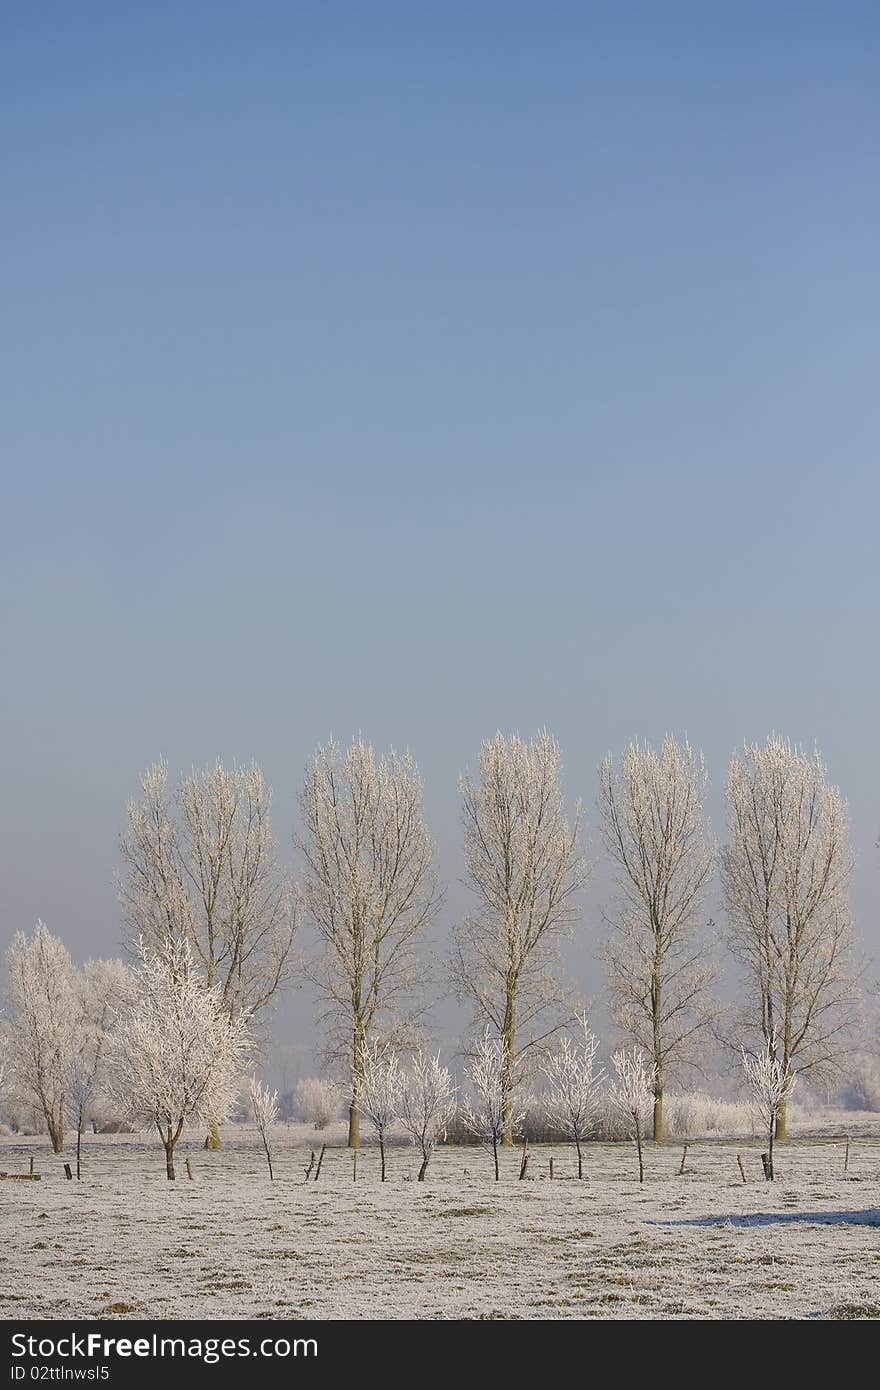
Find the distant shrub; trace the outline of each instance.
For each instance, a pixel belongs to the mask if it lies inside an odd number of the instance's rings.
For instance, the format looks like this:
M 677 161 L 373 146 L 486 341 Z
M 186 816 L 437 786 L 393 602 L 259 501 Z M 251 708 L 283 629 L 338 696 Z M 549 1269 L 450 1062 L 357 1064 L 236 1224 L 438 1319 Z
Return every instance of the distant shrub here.
M 337 1083 L 325 1078 L 304 1078 L 297 1083 L 294 1094 L 296 1112 L 302 1120 L 313 1124 L 315 1129 L 321 1130 L 334 1120 L 338 1118 L 342 1102 L 341 1090 Z

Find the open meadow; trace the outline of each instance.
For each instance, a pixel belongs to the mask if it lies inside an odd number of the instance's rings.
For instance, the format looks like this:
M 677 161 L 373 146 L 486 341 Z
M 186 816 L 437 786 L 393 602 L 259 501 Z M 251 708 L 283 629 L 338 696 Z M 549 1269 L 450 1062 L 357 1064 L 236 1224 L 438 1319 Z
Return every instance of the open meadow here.
M 83 1148 L 83 1182 L 65 1180 L 62 1156 L 53 1156 L 44 1137 L 0 1139 L 0 1169 L 26 1173 L 31 1154 L 42 1181 L 0 1181 L 0 1310 L 8 1318 L 566 1318 L 848 1318 L 880 1316 L 880 1120 L 846 1116 L 846 1131 L 853 1136 L 846 1174 L 841 1126 L 833 1133 L 818 1126 L 777 1148 L 777 1181 L 763 1181 L 757 1139 L 692 1140 L 681 1175 L 681 1142 L 646 1147 L 646 1181 L 638 1185 L 635 1150 L 628 1144 L 590 1144 L 585 1150 L 585 1182 L 577 1182 L 573 1151 L 561 1144 L 531 1146 L 527 1178 L 519 1181 L 520 1151 L 504 1152 L 500 1183 L 492 1181 L 491 1155 L 477 1147 L 439 1146 L 424 1184 L 416 1183 L 416 1153 L 403 1143 L 390 1146 L 387 1183 L 378 1181 L 378 1152 L 370 1145 L 360 1151 L 356 1183 L 340 1125 L 321 1136 L 302 1124 L 279 1128 L 275 1142 L 275 1183 L 270 1182 L 257 1134 L 246 1126 L 227 1126 L 221 1151 L 205 1152 L 196 1131 L 180 1140 L 176 1183 L 166 1181 L 161 1146 L 142 1135 L 89 1136 Z M 329 1139 L 319 1182 L 303 1181 L 310 1150 Z M 736 1155 L 742 1155 L 748 1183 L 740 1178 Z

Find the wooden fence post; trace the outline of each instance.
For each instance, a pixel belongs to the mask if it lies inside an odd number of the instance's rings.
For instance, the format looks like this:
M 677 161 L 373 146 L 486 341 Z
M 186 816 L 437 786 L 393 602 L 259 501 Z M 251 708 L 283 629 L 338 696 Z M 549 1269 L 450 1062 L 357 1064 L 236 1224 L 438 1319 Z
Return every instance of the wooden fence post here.
M 685 1166 L 688 1149 L 688 1144 L 684 1143 L 679 1171 L 679 1175 L 683 1175 L 685 1171 Z
M 319 1177 L 326 1147 L 326 1144 L 322 1144 L 314 1179 L 317 1183 Z
M 737 1161 L 743 1184 L 747 1184 L 747 1178 L 743 1163 L 741 1154 L 737 1154 Z

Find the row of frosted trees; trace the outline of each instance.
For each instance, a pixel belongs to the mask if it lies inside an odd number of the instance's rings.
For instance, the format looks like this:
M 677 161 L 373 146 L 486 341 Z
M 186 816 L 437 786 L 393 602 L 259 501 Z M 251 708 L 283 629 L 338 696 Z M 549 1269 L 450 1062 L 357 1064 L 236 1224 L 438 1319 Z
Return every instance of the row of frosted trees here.
M 14 1083 L 43 1111 L 56 1153 L 63 1147 L 65 1120 L 77 1126 L 77 1178 L 81 1172 L 81 1140 L 85 1118 L 96 1101 L 114 1105 L 117 1114 L 157 1132 L 165 1152 L 167 1178 L 175 1179 L 175 1148 L 186 1124 L 219 1125 L 229 1114 L 255 1049 L 249 1009 L 227 1010 L 219 986 L 206 983 L 187 939 L 166 940 L 160 953 L 140 944 L 138 965 L 128 970 L 118 962 L 90 962 L 79 971 L 60 942 L 39 922 L 31 940 L 18 933 L 9 953 L 12 1026 L 6 1036 Z M 505 1040 L 488 1026 L 471 1048 L 461 1097 L 440 1057 L 416 1051 L 407 1064 L 391 1041 L 364 1042 L 359 1058 L 360 1106 L 378 1139 L 382 1183 L 386 1176 L 386 1139 L 393 1125 L 403 1130 L 420 1152 L 419 1182 L 424 1180 L 433 1151 L 456 1115 L 467 1132 L 492 1148 L 496 1182 L 499 1178 L 499 1147 L 524 1118 L 524 1109 L 510 1107 Z M 583 1143 L 594 1135 L 602 1103 L 616 1114 L 637 1147 L 640 1182 L 644 1176 L 642 1143 L 645 1119 L 656 1080 L 655 1070 L 638 1047 L 612 1055 L 613 1083 L 606 1087 L 604 1073 L 594 1065 L 599 1043 L 583 1014 L 576 1037 L 566 1036 L 543 1050 L 538 1064 L 543 1080 L 542 1108 L 548 1128 L 575 1145 L 579 1179 L 583 1177 Z M 770 1129 L 769 1176 L 773 1176 L 773 1124 L 794 1080 L 775 1055 L 776 1036 L 756 1059 L 742 1053 L 749 1090 Z M 253 1075 L 248 1095 L 273 1180 L 271 1139 L 278 1112 L 277 1096 Z
M 181 968 L 208 996 L 223 1027 L 255 1033 L 263 1010 L 297 972 L 306 975 L 321 992 L 326 1048 L 351 1078 L 349 1144 L 357 1146 L 365 1093 L 364 1059 L 374 1046 L 416 1047 L 425 980 L 422 948 L 441 901 L 418 772 L 410 755 L 379 756 L 361 739 L 344 750 L 333 742 L 318 749 L 306 772 L 300 801 L 302 882 L 296 889 L 279 863 L 270 825 L 271 794 L 258 768 L 213 767 L 187 777 L 172 791 L 163 763 L 149 769 L 127 814 L 120 891 L 130 938 L 141 950 L 140 972 Z M 769 1052 L 783 1075 L 820 1074 L 835 1064 L 851 1021 L 857 981 L 847 894 L 851 861 L 845 805 L 819 760 L 775 736 L 734 756 L 728 773 L 728 836 L 720 851 L 709 837 L 704 810 L 707 777 L 701 755 L 668 737 L 659 750 L 635 743 L 601 767 L 598 802 L 599 831 L 617 876 L 605 953 L 614 1018 L 622 1036 L 645 1054 L 653 1098 L 652 1137 L 663 1140 L 663 1090 L 718 1022 L 713 993 L 715 943 L 707 938 L 705 903 L 712 876 L 720 866 L 726 913 L 726 940 L 741 968 L 744 991 L 734 1039 L 756 1056 Z M 545 1061 L 549 1043 L 578 1013 L 559 971 L 559 947 L 580 922 L 579 897 L 587 881 L 580 807 L 569 816 L 562 791 L 559 747 L 546 732 L 530 741 L 499 735 L 483 744 L 477 770 L 460 778 L 471 911 L 455 928 L 450 967 L 455 990 L 472 1003 L 477 1026 L 499 1041 L 503 1111 L 500 1142 L 512 1142 L 518 1089 Z M 293 951 L 297 923 L 306 914 L 321 947 L 304 958 Z M 80 985 L 70 986 L 70 1018 L 83 1016 Z M 202 1108 L 212 1143 L 220 1143 L 210 1104 Z M 777 1138 L 785 1138 L 784 1097 L 775 1117 Z M 32 1060 L 34 1095 L 42 1063 Z M 10 1028 L 13 1048 L 27 1030 Z M 99 963 L 74 974 L 112 969 Z

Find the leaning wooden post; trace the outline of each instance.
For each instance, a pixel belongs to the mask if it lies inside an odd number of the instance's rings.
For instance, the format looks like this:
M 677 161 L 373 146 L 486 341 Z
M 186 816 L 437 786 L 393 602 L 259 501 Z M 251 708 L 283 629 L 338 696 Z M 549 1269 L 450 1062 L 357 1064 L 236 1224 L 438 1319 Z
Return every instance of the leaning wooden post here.
M 737 1161 L 743 1184 L 747 1184 L 747 1178 L 743 1163 L 741 1154 L 737 1154 Z
M 63 1166 L 64 1166 L 65 1175 L 68 1180 L 73 1180 L 73 1175 L 72 1170 L 70 1164 L 65 1162 Z
M 684 1143 L 679 1171 L 679 1175 L 683 1175 L 685 1171 L 686 1158 L 688 1150 L 688 1144 Z
M 850 1147 L 850 1139 L 848 1135 L 846 1142 L 845 1153 L 844 1170 L 845 1175 L 848 1170 Z
M 193 1181 L 193 1174 L 190 1157 L 185 1158 L 185 1163 L 188 1179 Z
M 554 1180 L 554 1161 L 552 1155 L 549 1160 L 549 1174 L 550 1180 Z
M 326 1144 L 323 1144 L 320 1153 L 314 1179 L 317 1183 L 319 1177 L 326 1147 Z
M 309 1166 L 305 1170 L 305 1181 L 308 1182 L 315 1164 L 316 1158 L 315 1151 L 311 1151 Z
M 522 1180 L 525 1178 L 529 1159 L 527 1140 L 524 1140 L 519 1179 Z

